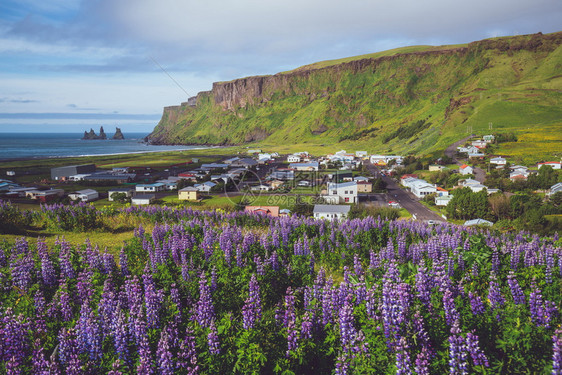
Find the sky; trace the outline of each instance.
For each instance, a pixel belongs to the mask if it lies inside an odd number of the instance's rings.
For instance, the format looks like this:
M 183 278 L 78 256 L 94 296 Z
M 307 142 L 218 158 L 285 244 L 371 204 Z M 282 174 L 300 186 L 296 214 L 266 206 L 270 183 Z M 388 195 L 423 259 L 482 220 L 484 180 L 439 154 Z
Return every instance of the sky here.
M 107 131 L 118 125 L 125 131 L 150 132 L 159 120 L 164 106 L 176 105 L 201 91 L 211 90 L 212 83 L 253 75 L 274 74 L 314 62 L 370 53 L 410 45 L 436 45 L 465 43 L 490 37 L 562 31 L 562 0 L 396 0 L 392 1 L 372 0 L 287 0 L 281 1 L 255 0 L 3 0 L 0 4 L 0 132 L 80 132 L 103 125 Z

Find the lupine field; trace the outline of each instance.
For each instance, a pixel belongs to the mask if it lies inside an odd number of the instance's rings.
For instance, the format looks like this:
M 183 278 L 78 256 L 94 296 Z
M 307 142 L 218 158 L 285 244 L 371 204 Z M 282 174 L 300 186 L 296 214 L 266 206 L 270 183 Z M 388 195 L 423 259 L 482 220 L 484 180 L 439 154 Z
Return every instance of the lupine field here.
M 373 374 L 561 374 L 562 361 L 561 301 L 562 251 L 559 238 L 541 238 L 525 233 L 498 234 L 446 224 L 431 226 L 412 221 L 384 221 L 372 218 L 328 223 L 306 218 L 275 218 L 253 214 L 212 212 L 161 207 L 131 208 L 107 213 L 86 207 L 44 206 L 42 211 L 19 216 L 18 220 L 43 220 L 66 230 L 88 230 L 105 216 L 139 218 L 151 224 L 152 232 L 139 227 L 117 255 L 89 243 L 68 243 L 61 234 L 51 248 L 42 240 L 21 239 L 0 245 L 0 373 L 11 374 Z M 11 206 L 3 205 L 4 214 L 18 216 Z

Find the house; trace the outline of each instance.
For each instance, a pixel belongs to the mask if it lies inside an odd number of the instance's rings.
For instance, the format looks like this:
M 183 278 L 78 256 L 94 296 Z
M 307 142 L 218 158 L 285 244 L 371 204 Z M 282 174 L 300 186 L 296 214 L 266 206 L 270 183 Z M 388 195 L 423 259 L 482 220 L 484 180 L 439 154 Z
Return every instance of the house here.
M 68 194 L 69 198 L 74 201 L 79 200 L 83 202 L 90 202 L 95 200 L 99 198 L 99 195 L 97 191 L 92 189 L 83 189 L 85 190 L 81 190 Z
M 282 217 L 290 216 L 291 212 L 291 210 L 287 209 L 281 209 L 279 212 L 279 216 Z
M 259 163 L 255 160 L 250 158 L 242 158 L 231 163 L 231 166 L 234 167 L 250 168 L 257 165 Z
M 430 165 L 429 167 L 429 171 L 442 171 L 446 169 L 447 169 L 447 167 L 440 165 Z
M 298 155 L 289 155 L 287 158 L 287 162 L 290 163 L 300 163 L 301 161 L 301 157 Z
M 515 170 L 510 173 L 510 180 L 515 181 L 526 181 L 527 179 L 530 174 L 530 172 L 525 170 Z
M 293 163 L 289 165 L 289 169 L 292 169 L 298 171 L 318 171 L 319 167 L 319 163 L 317 162 L 311 162 L 307 163 Z
M 234 162 L 240 160 L 240 158 L 238 157 L 234 157 L 223 161 L 224 165 L 225 164 L 231 165 Z
M 201 192 L 210 192 L 213 187 L 218 185 L 212 182 L 208 181 L 207 182 L 200 184 L 196 184 L 194 187 L 198 189 Z
M 15 176 L 16 172 L 12 170 L 8 170 L 7 172 L 6 170 L 6 175 L 9 176 Z
M 162 183 L 154 183 L 150 184 L 140 184 L 136 185 L 135 190 L 137 192 L 155 192 L 164 191 L 166 187 L 167 186 Z
M 447 206 L 449 202 L 453 199 L 453 196 L 449 195 L 446 195 L 442 196 L 436 196 L 435 199 L 435 205 L 438 206 Z
M 114 200 L 112 196 L 115 193 L 121 193 L 125 194 L 127 198 L 131 198 L 133 194 L 134 190 L 135 189 L 128 187 L 124 187 L 126 188 L 113 188 L 109 190 L 108 191 L 108 201 L 112 201 Z
M 426 195 L 433 194 L 437 192 L 436 187 L 435 185 L 429 183 L 424 180 L 419 180 L 418 178 L 418 180 L 411 183 L 410 188 L 412 193 L 418 198 L 422 198 L 426 196 Z
M 480 159 L 484 158 L 485 154 L 478 152 L 474 152 L 476 153 L 468 153 L 469 160 L 470 159 L 474 158 L 478 158 Z
M 170 177 L 167 179 L 158 180 L 155 182 L 160 183 L 161 183 L 165 185 L 165 190 L 176 190 L 177 188 L 178 180 L 174 177 Z
M 501 157 L 490 158 L 490 164 L 494 164 L 500 166 L 505 166 L 507 162 L 507 161 L 505 158 Z
M 447 196 L 449 195 L 449 191 L 445 189 L 440 187 L 436 187 L 436 192 L 438 196 Z
M 284 183 L 283 181 L 277 180 L 272 180 L 274 181 L 270 181 L 269 184 L 273 190 L 277 189 L 283 185 Z
M 279 206 L 246 206 L 245 208 L 245 212 L 262 214 L 271 216 L 276 217 L 280 216 L 280 213 Z
M 98 182 L 113 182 L 119 184 L 135 181 L 133 180 L 137 177 L 135 173 L 125 173 L 117 171 L 103 171 L 85 175 L 81 178 L 85 181 Z
M 358 193 L 371 193 L 372 191 L 372 183 L 371 183 L 368 181 L 357 181 L 357 189 Z
M 200 168 L 200 169 L 205 171 L 209 171 L 217 169 L 227 169 L 229 166 L 229 164 L 221 163 L 208 163 L 206 164 L 202 164 Z
M 551 166 L 552 168 L 553 169 L 558 170 L 562 169 L 561 168 L 562 163 L 560 162 L 552 161 L 550 162 L 538 163 L 537 165 L 539 169 L 544 166 Z
M 550 189 L 548 195 L 551 196 L 559 192 L 562 192 L 562 182 L 559 182 L 550 187 Z
M 314 205 L 313 215 L 315 219 L 335 220 L 342 219 L 346 218 L 348 215 L 350 210 L 350 206 L 346 205 Z
M 347 182 L 339 184 L 337 183 L 327 183 L 326 195 L 323 196 L 326 202 L 334 204 L 343 203 L 357 203 L 358 187 L 357 182 L 353 181 L 354 182 Z
M 253 186 L 249 189 L 252 191 L 269 191 L 272 189 L 270 185 L 262 184 L 254 186 Z
M 137 194 L 131 198 L 131 203 L 134 205 L 147 205 L 152 203 L 155 199 L 155 195 L 153 194 Z
M 355 155 L 357 158 L 361 158 L 362 159 L 367 157 L 368 155 L 367 151 L 357 151 L 356 150 Z
M 486 143 L 490 143 L 494 141 L 495 140 L 495 136 L 493 135 L 485 135 L 482 137 L 483 139 Z
M 196 174 L 191 172 L 181 172 L 183 173 L 179 173 L 178 176 L 179 178 L 188 180 L 195 181 L 197 180 Z
M 304 187 L 311 187 L 312 185 L 311 181 L 305 180 L 300 180 L 297 184 L 297 186 Z
M 295 172 L 292 170 L 278 169 L 280 170 L 273 171 L 268 177 L 269 179 L 286 180 L 293 180 L 295 177 Z
M 178 199 L 181 200 L 190 200 L 194 201 L 199 199 L 199 191 L 197 188 L 193 187 L 187 187 L 180 189 L 178 192 Z
M 88 174 L 93 173 L 97 170 L 95 164 L 85 164 L 81 165 L 75 165 L 51 168 L 51 180 L 66 180 L 70 176 L 80 174 Z
M 463 225 L 466 226 L 474 226 L 478 225 L 487 226 L 492 226 L 493 224 L 492 222 L 479 218 L 478 219 L 474 219 L 466 221 L 465 222 Z
M 473 174 L 473 169 L 472 167 L 465 164 L 459 168 L 459 173 L 462 175 Z
M 272 154 L 268 153 L 259 153 L 257 157 L 258 160 L 272 160 L 273 158 Z
M 472 142 L 472 146 L 477 148 L 480 149 L 486 148 L 487 144 L 487 142 L 483 140 L 477 140 Z
M 382 155 L 371 155 L 370 160 L 371 163 L 377 165 L 385 165 L 387 164 L 387 160 L 386 156 Z
M 370 181 L 370 178 L 369 177 L 361 176 L 357 176 L 353 178 L 353 180 L 358 182 L 361 181 Z

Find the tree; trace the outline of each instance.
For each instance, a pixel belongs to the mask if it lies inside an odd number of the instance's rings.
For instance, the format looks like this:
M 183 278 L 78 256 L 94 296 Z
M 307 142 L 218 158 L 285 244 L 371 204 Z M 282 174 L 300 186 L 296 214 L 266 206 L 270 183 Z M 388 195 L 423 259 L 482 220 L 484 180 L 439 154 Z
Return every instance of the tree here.
M 505 194 L 501 193 L 497 193 L 489 196 L 488 200 L 492 214 L 498 219 L 503 219 L 508 217 L 510 213 L 510 203 L 509 199 Z
M 122 203 L 129 201 L 129 199 L 126 193 L 120 192 L 115 192 L 111 194 L 111 197 L 114 202 L 115 201 Z
M 314 207 L 313 205 L 309 203 L 304 201 L 301 195 L 297 195 L 296 198 L 295 203 L 291 211 L 295 214 L 300 215 L 308 216 L 312 215 Z
M 487 197 L 487 191 L 485 190 L 475 193 L 469 188 L 464 188 L 460 189 L 456 189 L 453 194 L 453 199 L 447 204 L 446 211 L 448 216 L 455 219 L 469 219 L 482 218 L 486 219 L 491 217 L 489 205 Z

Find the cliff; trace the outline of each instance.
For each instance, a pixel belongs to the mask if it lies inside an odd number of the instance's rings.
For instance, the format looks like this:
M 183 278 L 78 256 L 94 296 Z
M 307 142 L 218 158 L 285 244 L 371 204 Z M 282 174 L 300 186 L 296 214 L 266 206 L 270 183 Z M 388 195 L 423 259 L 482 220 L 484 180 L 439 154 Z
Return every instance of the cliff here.
M 115 133 L 112 138 L 114 140 L 124 140 L 125 138 L 120 128 L 118 127 L 116 127 L 116 129 Z
M 186 144 L 241 144 L 249 142 L 260 142 L 271 145 L 302 144 L 337 144 L 364 147 L 370 150 L 422 153 L 436 149 L 464 136 L 467 130 L 477 133 L 490 131 L 490 122 L 508 130 L 523 128 L 538 123 L 548 126 L 560 126 L 562 115 L 562 80 L 560 74 L 562 63 L 562 32 L 544 35 L 539 34 L 483 40 L 465 45 L 435 47 L 416 46 L 357 57 L 311 64 L 291 71 L 268 76 L 258 76 L 214 83 L 211 91 L 202 92 L 182 105 L 164 108 L 162 119 L 148 138 L 151 143 Z M 407 139 L 392 137 L 398 130 L 423 120 L 427 125 Z
M 100 134 L 98 135 L 95 133 L 93 129 L 89 129 L 91 130 L 89 132 L 85 131 L 82 140 L 103 140 L 107 139 L 107 136 L 104 131 L 103 126 L 101 126 L 100 129 Z

